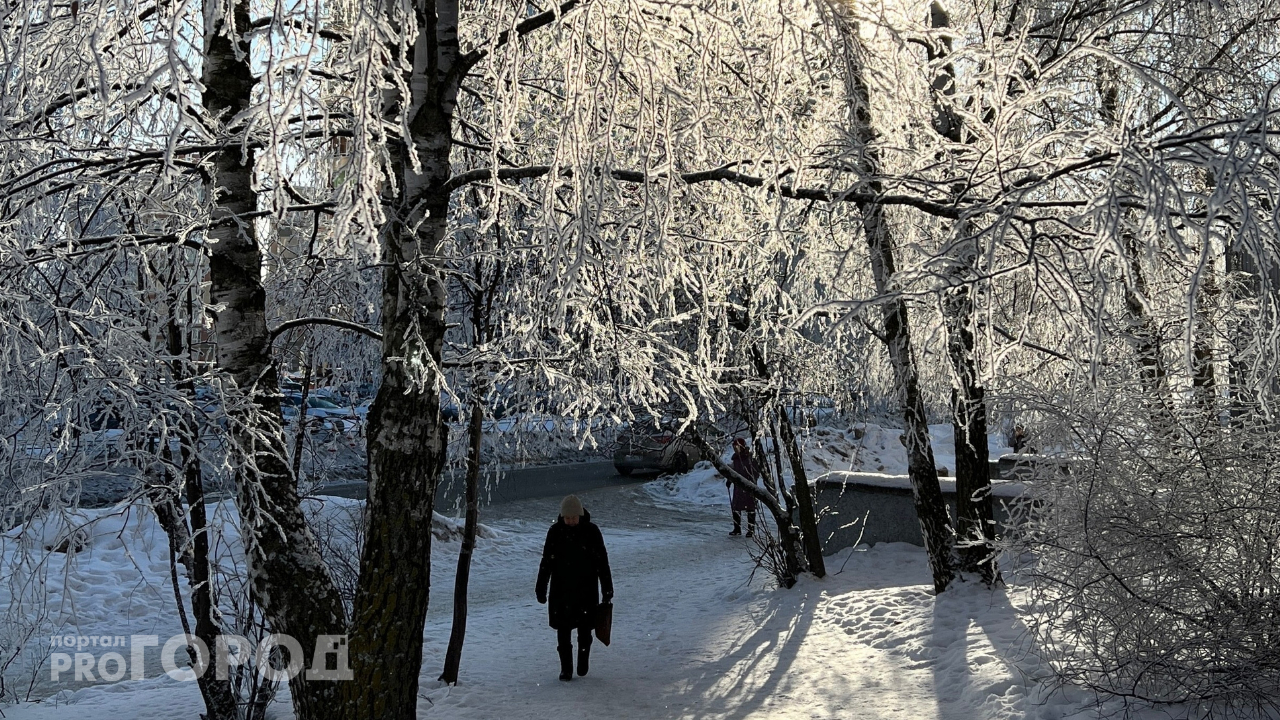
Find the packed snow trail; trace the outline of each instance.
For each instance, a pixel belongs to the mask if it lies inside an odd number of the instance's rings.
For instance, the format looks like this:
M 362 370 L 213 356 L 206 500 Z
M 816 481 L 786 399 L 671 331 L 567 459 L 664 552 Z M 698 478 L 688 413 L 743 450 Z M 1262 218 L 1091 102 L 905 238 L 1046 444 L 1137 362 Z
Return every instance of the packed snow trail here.
M 613 644 L 608 648 L 593 644 L 591 674 L 568 683 L 558 682 L 554 635 L 532 593 L 539 547 L 529 547 L 524 572 L 513 567 L 511 600 L 473 611 L 460 686 L 443 687 L 424 671 L 424 718 L 556 718 L 584 716 L 627 718 L 834 718 L 1025 717 L 1025 691 L 997 648 L 1008 646 L 1021 630 L 1001 594 L 965 586 L 944 604 L 954 611 L 942 619 L 933 611 L 926 560 L 920 548 L 904 545 L 836 555 L 830 566 L 841 574 L 819 581 L 807 578 L 791 591 L 780 591 L 758 570 L 754 577 L 745 539 L 728 539 L 729 515 L 712 508 L 656 509 L 641 491 L 607 491 L 589 494 L 583 498 L 608 542 L 616 589 Z M 426 657 L 441 657 L 447 637 L 448 619 L 438 616 L 429 623 Z M 546 501 L 545 515 L 544 530 L 554 516 L 555 502 Z M 522 515 L 537 517 L 538 508 L 530 507 Z
M 497 532 L 479 542 L 472 574 L 469 625 L 458 687 L 436 682 L 449 632 L 456 542 L 437 542 L 433 557 L 435 578 L 425 637 L 418 717 L 448 719 L 605 717 L 626 720 L 705 718 L 713 720 L 891 718 L 931 719 L 1096 717 L 1089 698 L 1076 690 L 1043 697 L 1033 678 L 1042 672 L 1035 658 L 1019 651 L 1023 628 L 1004 590 L 990 591 L 975 582 L 958 584 L 934 602 L 924 550 L 902 543 L 841 551 L 827 559 L 832 575 L 821 580 L 806 577 L 792 590 L 778 590 L 760 570 L 753 575 L 746 539 L 726 537 L 731 525 L 726 508 L 655 501 L 669 486 L 659 483 L 639 487 L 601 489 L 581 496 L 607 542 L 617 592 L 612 646 L 593 645 L 590 675 L 560 683 L 554 633 L 547 625 L 546 607 L 535 602 L 534 585 L 543 538 L 557 511 L 559 498 L 515 502 L 489 508 L 481 520 Z M 202 709 L 196 684 L 160 677 L 84 687 L 72 685 L 42 703 L 3 707 L 6 719 L 65 720 L 195 718 Z M 154 630 L 155 614 L 172 612 L 159 600 L 143 624 L 137 613 L 94 624 L 116 634 Z M 294 717 L 283 690 L 270 712 L 279 720 Z M 95 581 L 114 586 L 143 579 L 117 577 L 132 565 Z M 71 590 L 87 599 L 112 589 L 78 585 Z M 133 549 L 149 557 L 164 548 L 158 544 Z M 166 577 L 146 577 L 148 584 L 165 586 Z

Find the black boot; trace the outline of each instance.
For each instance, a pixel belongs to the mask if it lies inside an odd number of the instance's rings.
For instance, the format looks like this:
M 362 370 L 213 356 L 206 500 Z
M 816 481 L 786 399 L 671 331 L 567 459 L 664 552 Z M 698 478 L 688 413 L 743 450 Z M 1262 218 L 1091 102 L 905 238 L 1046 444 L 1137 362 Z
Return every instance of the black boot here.
M 584 643 L 580 641 L 577 663 L 577 675 L 584 676 L 588 674 L 589 666 L 590 641 Z
M 567 644 L 558 646 L 559 655 L 561 667 L 561 672 L 558 678 L 562 681 L 570 681 L 573 677 L 573 672 L 572 645 Z

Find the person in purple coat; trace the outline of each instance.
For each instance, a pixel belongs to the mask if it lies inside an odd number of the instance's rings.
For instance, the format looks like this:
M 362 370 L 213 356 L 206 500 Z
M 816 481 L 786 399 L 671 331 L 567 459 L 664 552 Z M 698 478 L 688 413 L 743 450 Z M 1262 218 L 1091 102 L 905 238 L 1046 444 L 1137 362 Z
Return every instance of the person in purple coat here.
M 741 513 L 746 512 L 748 525 L 746 537 L 753 537 L 755 528 L 757 501 L 753 495 L 737 486 L 727 479 L 726 486 L 731 488 L 731 508 L 733 520 L 733 529 L 730 533 L 731 537 L 741 535 Z M 760 471 L 745 440 L 741 438 L 734 438 L 733 445 L 732 467 L 736 472 L 755 484 L 760 476 Z

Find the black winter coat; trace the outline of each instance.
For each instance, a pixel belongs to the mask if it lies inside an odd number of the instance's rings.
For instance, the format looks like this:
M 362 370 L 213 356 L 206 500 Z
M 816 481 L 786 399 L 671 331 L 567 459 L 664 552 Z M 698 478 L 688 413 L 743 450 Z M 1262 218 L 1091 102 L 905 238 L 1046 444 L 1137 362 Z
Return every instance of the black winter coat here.
M 600 529 L 591 522 L 589 513 L 584 513 L 576 526 L 568 526 L 561 516 L 548 531 L 538 575 L 536 592 L 539 599 L 548 597 L 549 625 L 556 629 L 594 627 L 596 611 L 600 601 L 596 590 L 602 589 L 606 598 L 612 598 L 613 586 L 607 554 Z M 551 591 L 547 596 L 548 583 Z

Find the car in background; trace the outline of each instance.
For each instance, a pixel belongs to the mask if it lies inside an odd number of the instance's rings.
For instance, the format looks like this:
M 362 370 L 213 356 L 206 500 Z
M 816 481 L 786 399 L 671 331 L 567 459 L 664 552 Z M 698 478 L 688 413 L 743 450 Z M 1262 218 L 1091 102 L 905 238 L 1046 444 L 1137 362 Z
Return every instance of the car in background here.
M 361 418 L 353 407 L 344 407 L 323 398 L 308 396 L 306 400 L 307 407 L 306 412 L 307 417 L 320 419 L 340 432 L 352 432 L 358 430 L 363 423 Z M 302 401 L 302 395 L 293 393 L 286 393 L 282 399 L 282 411 L 288 420 L 300 412 Z
M 442 419 L 446 422 L 455 422 L 459 420 L 460 416 L 460 408 L 446 397 L 442 397 L 440 410 Z M 368 399 L 353 407 L 354 412 L 362 422 L 366 422 L 373 403 L 373 399 Z
M 637 470 L 680 473 L 690 471 L 696 463 L 704 458 L 696 446 L 668 431 L 644 432 L 625 430 L 618 435 L 614 453 L 614 466 L 618 473 L 625 476 Z

